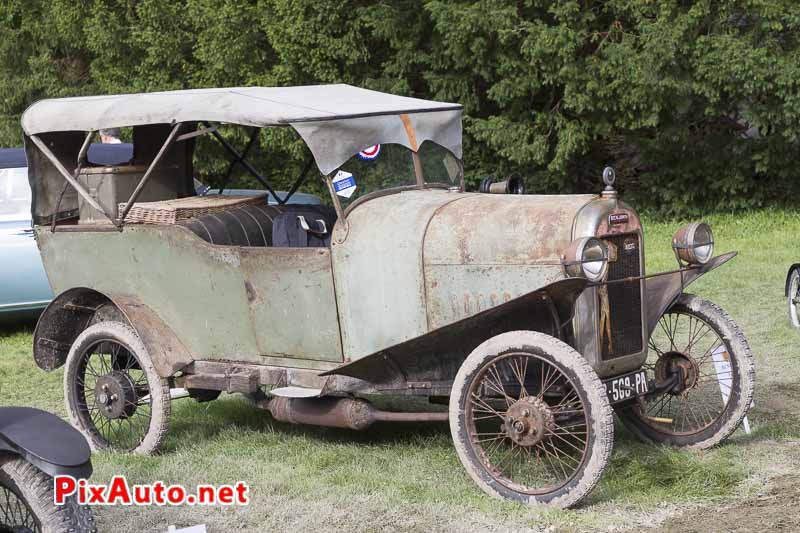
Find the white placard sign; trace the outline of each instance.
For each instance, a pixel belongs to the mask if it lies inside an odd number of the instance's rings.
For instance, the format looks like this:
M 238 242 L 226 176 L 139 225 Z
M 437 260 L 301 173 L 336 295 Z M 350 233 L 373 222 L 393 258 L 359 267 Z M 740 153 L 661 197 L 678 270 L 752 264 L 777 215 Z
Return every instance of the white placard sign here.
M 732 386 L 733 376 L 733 370 L 730 361 L 730 357 L 723 344 L 721 345 L 712 352 L 712 359 L 717 375 L 717 379 L 723 399 L 723 403 L 727 404 Z M 742 421 L 744 430 L 748 434 L 752 433 L 747 416 Z
M 356 189 L 356 181 L 351 173 L 339 170 L 334 177 L 332 181 L 334 189 L 337 195 L 347 198 L 350 198 Z

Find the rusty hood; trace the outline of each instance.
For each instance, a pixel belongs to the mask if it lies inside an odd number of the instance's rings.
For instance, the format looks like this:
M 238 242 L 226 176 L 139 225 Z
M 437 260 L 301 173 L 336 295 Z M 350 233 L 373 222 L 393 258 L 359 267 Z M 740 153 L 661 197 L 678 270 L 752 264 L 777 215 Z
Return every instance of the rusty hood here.
M 535 264 L 559 262 L 561 252 L 571 243 L 573 223 L 577 212 L 586 204 L 597 197 L 590 195 L 509 195 L 463 194 L 455 201 L 445 204 L 435 212 L 430 221 L 425 237 L 424 253 L 426 265 L 496 265 Z

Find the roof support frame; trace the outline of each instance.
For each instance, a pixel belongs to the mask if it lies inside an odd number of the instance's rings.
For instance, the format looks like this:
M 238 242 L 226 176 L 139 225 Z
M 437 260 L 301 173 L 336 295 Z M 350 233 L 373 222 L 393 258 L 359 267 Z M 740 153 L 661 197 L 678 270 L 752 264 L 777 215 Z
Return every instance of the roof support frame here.
M 419 147 L 417 143 L 416 134 L 408 114 L 400 114 L 399 117 L 403 123 L 409 143 L 411 148 L 413 165 L 414 169 L 417 186 L 419 188 L 424 188 L 425 184 L 424 173 L 420 157 L 418 153 Z
M 226 174 L 220 187 L 217 193 L 221 195 L 228 185 L 233 171 L 237 164 L 241 163 L 247 156 L 258 138 L 259 128 L 253 127 L 250 138 L 240 157 L 236 157 L 230 161 Z
M 167 138 L 148 168 L 131 195 L 118 219 L 116 221 L 112 219 L 112 222 L 119 227 L 121 227 L 128 213 L 133 206 L 136 200 L 152 174 L 152 172 L 158 164 L 166 152 L 176 139 L 178 133 L 183 123 L 178 122 L 174 125 Z
M 253 166 L 245 158 L 245 154 L 240 153 L 217 130 L 215 130 L 210 132 L 235 159 L 234 163 L 238 162 L 240 164 L 255 178 L 261 183 L 274 198 L 278 199 L 278 195 L 265 178 L 263 178 Z M 210 127 L 209 122 L 204 122 L 205 127 Z M 254 138 L 259 130 L 257 127 L 254 133 Z
M 77 180 L 80 170 L 86 164 L 86 158 L 91 141 L 94 138 L 96 131 L 89 131 L 86 136 L 77 156 L 76 167 L 73 173 L 73 177 Z M 51 232 L 55 232 L 57 221 L 57 215 L 64 196 L 70 183 L 65 181 L 64 185 L 59 196 L 52 216 L 51 227 Z
M 192 132 L 189 132 L 181 135 L 176 138 L 175 142 L 179 142 L 187 140 L 193 138 L 205 135 L 217 130 L 216 126 L 206 128 L 208 127 L 202 127 Z
M 103 208 L 62 164 L 58 159 L 42 140 L 36 135 L 30 135 L 29 137 L 37 147 L 64 178 L 89 205 L 95 209 L 103 213 L 110 221 L 114 222 L 113 218 Z
M 300 185 L 304 182 L 309 171 L 314 161 L 313 155 L 309 155 L 302 169 L 300 174 L 286 195 L 283 199 L 276 197 L 276 201 L 281 205 L 285 205 L 288 201 L 295 193 L 299 189 Z

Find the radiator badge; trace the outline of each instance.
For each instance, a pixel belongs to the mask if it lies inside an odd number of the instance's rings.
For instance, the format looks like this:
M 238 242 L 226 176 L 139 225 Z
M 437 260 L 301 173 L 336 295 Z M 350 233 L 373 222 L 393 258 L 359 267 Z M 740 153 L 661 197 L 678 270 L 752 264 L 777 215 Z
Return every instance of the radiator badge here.
M 629 219 L 629 215 L 626 213 L 610 213 L 608 219 L 609 225 L 613 226 L 616 225 L 620 225 L 628 223 Z

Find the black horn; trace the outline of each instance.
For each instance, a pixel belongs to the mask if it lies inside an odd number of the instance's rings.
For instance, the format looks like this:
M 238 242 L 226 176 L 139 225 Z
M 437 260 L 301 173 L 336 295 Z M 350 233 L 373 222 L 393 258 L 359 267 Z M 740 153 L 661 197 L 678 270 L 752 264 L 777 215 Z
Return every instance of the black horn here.
M 483 179 L 479 187 L 479 191 L 483 193 L 500 194 L 525 194 L 524 180 L 519 176 L 514 176 L 502 181 L 496 181 L 492 175 Z

